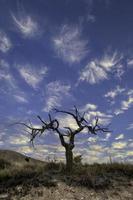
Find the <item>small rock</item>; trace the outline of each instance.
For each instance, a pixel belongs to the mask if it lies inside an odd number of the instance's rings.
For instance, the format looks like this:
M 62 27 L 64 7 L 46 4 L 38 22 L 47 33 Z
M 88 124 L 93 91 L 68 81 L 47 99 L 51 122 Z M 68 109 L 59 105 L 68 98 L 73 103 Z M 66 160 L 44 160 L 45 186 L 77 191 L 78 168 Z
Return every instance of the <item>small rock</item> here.
M 8 199 L 9 195 L 7 194 L 1 194 L 0 196 L 0 200 L 4 199 L 2 200 L 4 200 Z

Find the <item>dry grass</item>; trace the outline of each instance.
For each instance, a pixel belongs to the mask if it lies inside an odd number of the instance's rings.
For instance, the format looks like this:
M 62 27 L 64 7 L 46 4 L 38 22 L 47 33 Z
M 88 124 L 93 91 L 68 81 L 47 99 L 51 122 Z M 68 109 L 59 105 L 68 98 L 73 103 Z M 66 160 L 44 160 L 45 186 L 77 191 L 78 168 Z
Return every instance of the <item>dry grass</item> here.
M 25 200 L 36 199 L 42 200 L 41 199 L 58 200 L 87 199 L 100 199 L 101 195 L 105 199 L 133 199 L 129 197 L 133 194 L 133 165 L 126 163 L 119 163 L 95 164 L 91 165 L 79 163 L 75 163 L 74 169 L 72 173 L 68 175 L 65 170 L 65 165 L 62 163 L 49 162 L 49 163 L 31 160 L 28 162 L 26 162 L 23 157 L 23 162 L 20 162 L 14 159 L 14 161 L 8 161 L 2 157 L 0 160 L 0 193 L 4 194 L 8 194 L 9 199 L 21 199 Z M 123 191 L 123 196 L 122 191 L 125 187 L 127 189 Z M 69 196 L 66 199 L 65 195 Z M 87 198 L 88 194 L 91 197 Z M 128 198 L 125 197 L 127 193 Z M 1 200 L 1 194 L 0 197 Z

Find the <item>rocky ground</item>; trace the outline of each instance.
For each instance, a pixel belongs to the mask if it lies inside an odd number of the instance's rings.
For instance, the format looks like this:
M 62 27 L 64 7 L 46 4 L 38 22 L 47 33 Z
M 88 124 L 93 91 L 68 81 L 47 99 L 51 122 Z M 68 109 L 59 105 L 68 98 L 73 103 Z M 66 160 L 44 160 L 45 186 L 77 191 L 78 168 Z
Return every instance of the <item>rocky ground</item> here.
M 47 186 L 40 186 L 42 185 L 35 187 L 31 186 L 31 187 L 24 185 L 19 185 L 13 188 L 11 188 L 0 193 L 0 200 L 4 199 L 5 200 L 133 200 L 133 180 L 129 178 L 117 177 L 116 179 L 112 179 L 109 186 L 106 187 L 105 184 L 103 188 L 101 186 L 103 185 L 99 185 L 99 188 L 93 188 L 82 186 L 74 182 L 72 183 L 65 182 L 60 180 L 60 181 L 55 178 L 51 180 L 51 185 Z M 100 180 L 97 184 L 103 184 L 104 180 Z

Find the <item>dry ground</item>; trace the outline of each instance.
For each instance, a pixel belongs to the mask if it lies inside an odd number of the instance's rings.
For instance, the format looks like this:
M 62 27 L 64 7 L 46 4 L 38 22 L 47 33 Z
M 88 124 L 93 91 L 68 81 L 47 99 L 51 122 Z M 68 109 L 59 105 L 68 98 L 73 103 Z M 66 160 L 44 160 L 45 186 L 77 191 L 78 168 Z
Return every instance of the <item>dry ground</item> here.
M 118 163 L 104 164 L 82 165 L 81 163 L 76 165 L 72 174 L 66 174 L 64 164 L 55 163 L 53 162 L 49 163 L 45 163 L 34 160 L 30 160 L 30 162 L 25 161 L 25 159 L 22 155 L 16 154 L 13 152 L 5 152 L 7 153 L 6 157 L 0 157 L 0 200 L 133 200 L 133 165 L 129 164 Z

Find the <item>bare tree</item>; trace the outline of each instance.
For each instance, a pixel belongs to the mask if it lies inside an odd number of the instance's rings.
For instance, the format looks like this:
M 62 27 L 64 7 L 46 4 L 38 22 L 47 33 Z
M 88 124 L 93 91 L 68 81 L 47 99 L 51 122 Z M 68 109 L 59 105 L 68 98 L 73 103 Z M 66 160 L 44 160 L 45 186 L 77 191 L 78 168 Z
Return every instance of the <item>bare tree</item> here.
M 40 121 L 41 121 L 42 125 L 42 127 L 40 128 L 36 128 L 31 125 L 33 124 L 28 125 L 24 123 L 16 123 L 23 125 L 29 129 L 30 137 L 31 135 L 31 139 L 32 145 L 37 136 L 41 136 L 47 129 L 47 131 L 51 131 L 51 130 L 58 134 L 61 144 L 65 149 L 66 167 L 67 172 L 71 172 L 71 171 L 73 168 L 73 150 L 75 146 L 75 136 L 85 129 L 87 129 L 88 133 L 92 134 L 97 135 L 98 132 L 110 132 L 107 127 L 101 127 L 98 123 L 99 120 L 98 117 L 95 117 L 95 125 L 89 125 L 89 123 L 85 118 L 85 113 L 83 114 L 80 113 L 76 107 L 75 105 L 73 111 L 68 111 L 56 109 L 53 110 L 57 113 L 62 113 L 71 116 L 75 121 L 77 125 L 77 129 L 73 129 L 69 127 L 64 127 L 64 129 L 60 128 L 60 124 L 59 120 L 55 118 L 53 120 L 50 113 L 49 115 L 49 119 L 48 121 L 44 121 L 40 116 L 37 116 Z M 68 139 L 66 143 L 65 137 L 69 138 Z

